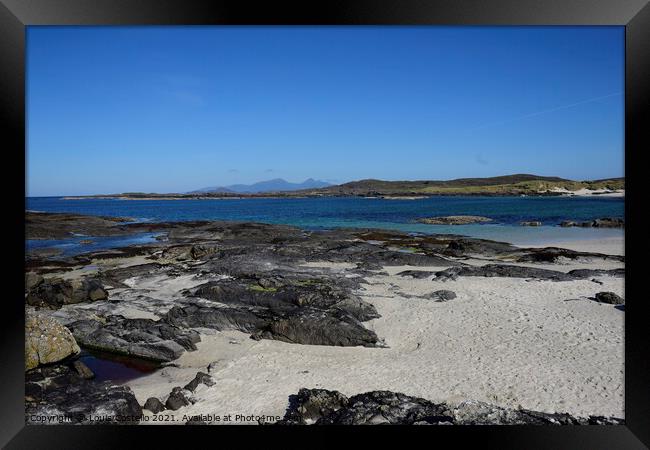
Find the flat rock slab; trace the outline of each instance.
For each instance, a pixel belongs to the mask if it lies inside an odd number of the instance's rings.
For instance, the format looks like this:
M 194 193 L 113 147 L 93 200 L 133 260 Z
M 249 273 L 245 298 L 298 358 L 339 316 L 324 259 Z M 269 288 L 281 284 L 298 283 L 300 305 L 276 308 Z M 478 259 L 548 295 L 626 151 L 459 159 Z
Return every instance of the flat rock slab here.
M 579 269 L 570 271 L 566 273 L 561 271 L 523 266 L 508 265 L 502 264 L 489 264 L 482 266 L 472 266 L 452 267 L 442 271 L 436 272 L 434 280 L 443 281 L 451 279 L 454 280 L 460 277 L 468 276 L 475 277 L 499 277 L 524 278 L 557 281 L 570 281 L 588 278 L 599 275 L 624 276 L 624 269 L 602 270 Z
M 105 322 L 89 319 L 72 322 L 69 326 L 78 343 L 84 347 L 163 362 L 175 360 L 185 351 L 197 350 L 195 344 L 200 341 L 199 334 L 192 330 L 183 330 L 164 321 L 156 321 L 149 319 L 127 319 L 121 316 L 112 315 L 105 318 Z

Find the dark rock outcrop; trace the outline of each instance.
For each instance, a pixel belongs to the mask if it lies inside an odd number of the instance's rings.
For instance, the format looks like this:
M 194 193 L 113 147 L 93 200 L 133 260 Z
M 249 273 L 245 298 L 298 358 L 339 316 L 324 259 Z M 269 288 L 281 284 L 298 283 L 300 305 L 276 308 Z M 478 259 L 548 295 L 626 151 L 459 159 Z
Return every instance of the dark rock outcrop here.
M 498 264 L 488 264 L 483 266 L 472 266 L 452 267 L 443 271 L 436 272 L 434 280 L 441 281 L 454 280 L 461 276 L 498 277 L 526 278 L 531 279 L 558 281 L 569 281 L 589 278 L 599 275 L 624 276 L 624 269 L 600 270 L 578 269 L 567 272 L 568 273 L 553 270 L 522 266 Z
M 466 401 L 454 407 L 443 403 L 435 403 L 424 399 L 387 391 L 375 391 L 357 395 L 348 398 L 338 392 L 321 389 L 301 389 L 297 395 L 290 396 L 289 405 L 283 419 L 276 423 L 286 425 L 355 425 L 378 424 L 420 425 L 551 425 L 624 424 L 622 419 L 593 416 L 585 418 L 572 416 L 568 414 L 551 414 L 521 409 L 519 410 L 504 408 L 477 401 Z
M 374 306 L 351 294 L 349 282 L 294 276 L 287 277 L 270 274 L 253 277 L 247 275 L 239 278 L 208 282 L 188 292 L 188 306 L 174 306 L 164 317 L 165 321 L 178 327 L 205 327 L 219 330 L 232 329 L 250 333 L 254 339 L 273 339 L 302 344 L 346 346 L 374 346 L 378 340 L 375 333 L 365 328 L 361 322 L 380 317 Z M 215 307 L 206 306 L 205 301 L 200 306 L 194 302 L 199 299 L 215 302 Z
M 26 239 L 62 239 L 70 237 L 74 234 L 80 234 L 96 236 L 105 236 L 124 235 L 129 233 L 128 229 L 120 225 L 126 222 L 131 221 L 134 219 L 125 218 L 93 216 L 64 213 L 52 213 L 27 211 L 25 217 Z
M 301 308 L 296 311 L 273 311 L 264 308 L 244 307 L 202 307 L 191 305 L 186 307 L 176 306 L 165 315 L 164 320 L 179 327 L 204 327 L 219 330 L 232 329 L 250 333 L 254 339 L 273 339 L 302 344 L 345 346 L 375 346 L 379 339 L 374 332 L 367 329 L 351 314 L 341 310 L 329 310 L 325 311 L 313 308 Z
M 86 302 L 90 302 L 100 300 L 104 300 L 108 298 L 108 294 L 99 280 L 91 278 L 87 278 L 69 281 L 57 278 L 40 281 L 29 290 L 26 300 L 27 304 L 40 308 L 59 309 L 62 305 Z
M 328 417 L 333 413 L 347 406 L 348 402 L 348 398 L 337 391 L 333 391 L 322 389 L 306 389 L 304 388 L 299 390 L 298 394 L 289 397 L 289 406 L 282 421 L 276 422 L 279 424 L 299 424 L 301 425 L 317 423 L 322 417 Z
M 252 339 L 273 339 L 296 344 L 346 346 L 361 346 L 372 347 L 377 345 L 378 338 L 374 331 L 367 329 L 354 317 L 348 313 L 341 311 L 328 312 L 311 309 L 269 321 L 265 326 L 252 335 Z
M 164 321 L 156 321 L 149 319 L 127 319 L 121 316 L 112 315 L 105 318 L 105 323 L 95 320 L 79 320 L 68 325 L 79 344 L 88 348 L 164 362 L 176 359 L 185 351 L 197 350 L 195 344 L 200 341 L 199 333 L 192 330 L 183 330 Z
M 524 249 L 525 253 L 517 258 L 517 262 L 530 262 L 553 263 L 557 262 L 559 258 L 564 258 L 572 260 L 583 259 L 592 259 L 594 258 L 606 260 L 611 260 L 623 262 L 625 257 L 617 255 L 608 255 L 596 253 L 581 252 L 557 247 L 546 247 L 544 248 L 534 248 Z
M 449 279 L 454 280 L 460 277 L 465 277 L 469 276 L 476 277 L 503 277 L 526 278 L 559 281 L 568 281 L 574 278 L 562 272 L 545 269 L 510 265 L 492 264 L 488 264 L 483 266 L 473 266 L 453 267 L 436 273 L 435 280 L 445 281 Z
M 36 369 L 26 373 L 26 420 L 28 424 L 99 424 L 103 423 L 120 424 L 127 424 L 139 422 L 142 410 L 130 388 L 126 386 L 116 386 L 110 382 L 98 382 L 86 380 L 68 365 L 60 364 Z
M 294 311 L 307 307 L 324 310 L 333 309 L 344 310 L 361 321 L 365 321 L 380 317 L 374 307 L 351 294 L 348 288 L 337 286 L 334 282 L 316 279 L 288 280 L 271 276 L 252 279 L 222 280 L 209 282 L 198 287 L 194 292 L 194 296 L 229 305 L 245 305 L 266 308 L 273 311 Z

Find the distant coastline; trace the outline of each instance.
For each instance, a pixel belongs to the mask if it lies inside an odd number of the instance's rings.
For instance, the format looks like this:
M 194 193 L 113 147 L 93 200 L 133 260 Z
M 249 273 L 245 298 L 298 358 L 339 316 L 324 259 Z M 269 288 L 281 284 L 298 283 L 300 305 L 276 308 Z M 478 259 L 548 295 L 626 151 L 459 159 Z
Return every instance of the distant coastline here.
M 203 200 L 226 199 L 269 198 L 357 197 L 414 200 L 436 196 L 590 196 L 625 197 L 625 178 L 580 181 L 526 174 L 517 174 L 490 178 L 468 178 L 440 181 L 435 180 L 405 181 L 363 180 L 319 188 L 287 191 L 245 193 L 225 192 L 153 193 L 134 192 L 77 196 L 63 196 L 63 200 L 88 199 L 155 200 L 181 200 L 188 199 Z

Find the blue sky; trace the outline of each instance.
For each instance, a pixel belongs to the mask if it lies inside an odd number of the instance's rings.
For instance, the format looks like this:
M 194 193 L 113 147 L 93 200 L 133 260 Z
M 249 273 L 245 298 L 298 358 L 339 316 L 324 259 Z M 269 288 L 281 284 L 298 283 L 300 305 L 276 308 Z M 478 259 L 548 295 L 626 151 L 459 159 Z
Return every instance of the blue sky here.
M 301 181 L 310 177 L 338 183 L 359 179 L 444 179 L 526 173 L 588 179 L 624 176 L 624 29 L 620 27 L 66 27 L 28 27 L 27 38 L 27 194 L 33 196 L 128 192 L 183 192 L 207 186 L 247 183 L 273 178 Z

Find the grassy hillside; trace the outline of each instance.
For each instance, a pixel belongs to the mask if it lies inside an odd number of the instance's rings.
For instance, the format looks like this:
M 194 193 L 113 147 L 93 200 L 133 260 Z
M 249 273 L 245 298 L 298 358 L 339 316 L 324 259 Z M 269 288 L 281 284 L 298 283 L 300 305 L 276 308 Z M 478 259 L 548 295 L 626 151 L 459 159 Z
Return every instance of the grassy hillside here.
M 466 178 L 442 181 L 429 180 L 417 181 L 402 181 L 362 180 L 312 191 L 310 193 L 326 195 L 538 195 L 546 193 L 552 194 L 553 189 L 565 189 L 571 191 L 576 191 L 584 188 L 589 189 L 606 189 L 611 190 L 624 189 L 624 178 L 589 181 L 576 181 L 564 179 L 557 177 L 547 177 L 525 174 L 514 175 L 486 178 Z

